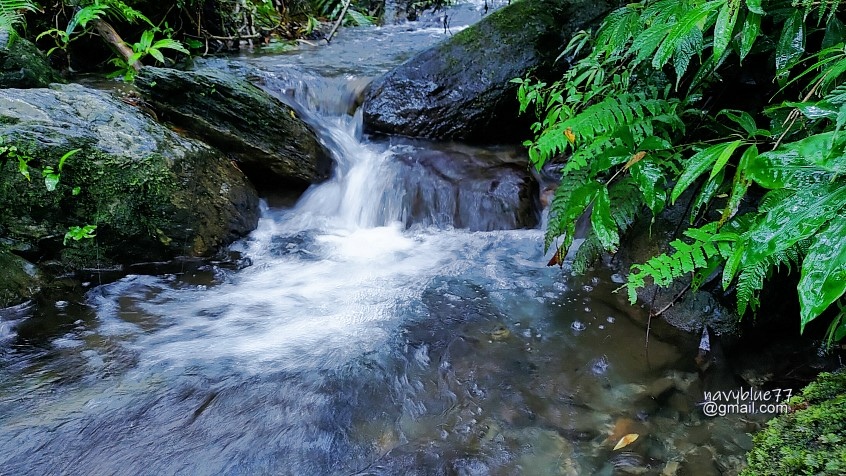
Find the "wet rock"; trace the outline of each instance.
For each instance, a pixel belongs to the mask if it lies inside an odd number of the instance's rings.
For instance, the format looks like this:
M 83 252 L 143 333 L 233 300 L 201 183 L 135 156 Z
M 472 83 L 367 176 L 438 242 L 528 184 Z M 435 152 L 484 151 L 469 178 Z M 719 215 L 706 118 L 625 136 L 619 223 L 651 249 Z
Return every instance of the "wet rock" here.
M 475 231 L 484 231 L 535 227 L 539 217 L 537 202 L 537 185 L 528 172 L 525 164 L 511 158 L 494 155 L 489 156 L 473 155 L 456 151 L 423 151 L 396 157 L 402 186 L 405 191 L 403 207 L 406 212 L 406 225 L 420 224 L 430 226 L 465 228 Z
M 313 130 L 298 117 L 294 110 L 266 92 L 244 80 L 224 72 L 211 69 L 187 72 L 170 69 L 146 67 L 140 72 L 136 80 L 139 90 L 162 117 L 222 150 L 238 161 L 240 167 L 257 186 L 270 189 L 292 184 L 301 186 L 322 181 L 330 176 L 332 164 L 331 154 L 320 142 Z
M 38 88 L 45 87 L 54 82 L 62 82 L 61 77 L 51 68 L 45 55 L 32 43 L 6 30 L 0 29 L 0 88 Z
M 18 148 L 18 155 L 28 160 L 29 181 L 19 172 L 17 160 L 7 160 L 0 175 L 0 234 L 9 240 L 18 253 L 34 262 L 57 260 L 65 268 L 100 267 L 122 263 L 165 260 L 177 256 L 205 256 L 252 230 L 258 222 L 258 195 L 240 171 L 220 152 L 202 143 L 182 137 L 160 125 L 149 116 L 103 92 L 76 85 L 57 85 L 50 89 L 0 89 L 0 136 Z M 58 163 L 63 154 L 77 148 L 81 151 L 66 160 L 54 191 L 48 191 L 41 173 L 49 166 L 58 172 Z M 62 243 L 70 226 L 97 225 L 96 238 Z
M 6 249 L 0 248 L 0 309 L 19 304 L 31 299 L 40 288 L 40 284 L 38 274 L 34 266 L 25 260 L 15 255 Z
M 502 143 L 526 134 L 528 129 L 515 120 L 517 110 L 516 85 L 508 81 L 531 74 L 540 78 L 556 69 L 555 60 L 572 33 L 590 27 L 602 14 L 610 9 L 612 2 L 598 1 L 527 0 L 514 3 L 497 11 L 438 45 L 423 52 L 374 81 L 366 92 L 363 108 L 366 131 L 432 138 Z M 562 66 L 559 62 L 555 74 L 560 77 Z
M 652 311 L 665 310 L 661 315 L 661 320 L 683 331 L 696 334 L 701 333 L 704 326 L 708 326 L 714 335 L 731 335 L 736 332 L 738 320 L 736 314 L 714 293 L 721 293 L 720 288 L 704 286 L 698 290 L 687 289 L 689 280 L 679 279 L 666 288 L 648 286 L 638 291 L 639 302 L 648 303 Z M 656 217 L 654 223 L 650 223 L 651 215 L 646 215 L 636 222 L 622 243 L 615 257 L 620 270 L 627 272 L 632 264 L 639 264 L 670 249 L 669 243 L 680 236 L 687 223 L 687 201 L 692 195 L 688 194 Z

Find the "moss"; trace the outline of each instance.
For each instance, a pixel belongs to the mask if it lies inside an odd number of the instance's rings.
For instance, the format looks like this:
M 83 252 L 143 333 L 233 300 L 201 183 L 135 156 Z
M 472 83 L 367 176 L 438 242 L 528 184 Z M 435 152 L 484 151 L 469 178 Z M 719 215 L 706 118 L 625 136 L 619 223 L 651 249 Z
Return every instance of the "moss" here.
M 743 476 L 774 475 L 839 475 L 846 474 L 846 372 L 823 373 L 803 390 L 802 395 L 791 400 L 791 408 L 795 410 L 771 421 L 766 428 L 755 436 L 753 448 L 746 457 L 750 466 L 743 471 Z
M 40 285 L 37 273 L 35 271 L 34 266 L 12 253 L 4 247 L 0 246 L 0 308 L 16 305 L 29 299 L 38 291 Z

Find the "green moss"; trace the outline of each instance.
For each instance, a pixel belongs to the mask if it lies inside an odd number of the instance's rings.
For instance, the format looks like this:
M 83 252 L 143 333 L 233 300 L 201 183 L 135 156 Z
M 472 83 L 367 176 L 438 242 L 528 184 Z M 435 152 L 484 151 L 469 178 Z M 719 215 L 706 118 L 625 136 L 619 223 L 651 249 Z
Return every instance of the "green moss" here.
M 810 384 L 803 390 L 802 395 L 791 400 L 791 405 L 796 411 L 778 417 L 770 422 L 766 428 L 754 437 L 754 447 L 747 456 L 749 467 L 742 472 L 743 476 L 774 475 L 846 475 L 846 372 L 820 374 L 816 381 Z

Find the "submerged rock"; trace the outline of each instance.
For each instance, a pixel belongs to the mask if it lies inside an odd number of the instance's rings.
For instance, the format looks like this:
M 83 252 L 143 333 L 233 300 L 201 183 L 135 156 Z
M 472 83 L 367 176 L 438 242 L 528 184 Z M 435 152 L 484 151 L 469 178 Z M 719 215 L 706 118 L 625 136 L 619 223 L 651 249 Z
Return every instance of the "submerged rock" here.
M 464 228 L 476 231 L 484 231 L 535 227 L 538 223 L 537 184 L 526 169 L 526 165 L 515 158 L 493 154 L 486 156 L 455 151 L 435 151 L 429 150 L 396 157 L 401 170 L 399 174 L 405 194 L 403 198 L 407 225 L 418 224 Z
M 61 78 L 50 66 L 46 57 L 34 44 L 23 38 L 18 37 L 7 30 L 0 29 L 0 88 L 36 88 L 45 87 L 54 82 L 62 82 Z
M 61 85 L 50 89 L 0 89 L 0 134 L 6 145 L 14 144 L 18 151 L 2 164 L 0 176 L 0 233 L 22 255 L 35 262 L 59 260 L 63 269 L 167 259 L 182 255 L 193 256 L 207 255 L 252 230 L 258 221 L 258 201 L 256 192 L 240 171 L 220 152 L 194 140 L 184 138 L 160 125 L 149 116 L 103 92 L 76 85 Z M 62 243 L 68 227 L 96 224 L 96 238 Z M 65 153 L 78 148 L 79 152 L 65 160 L 55 190 L 49 191 L 43 174 L 51 167 L 59 173 L 59 160 Z M 25 162 L 29 180 L 19 171 L 19 160 Z
M 603 0 L 595 2 L 552 0 L 520 0 L 491 14 L 480 22 L 456 34 L 451 38 L 423 52 L 374 81 L 366 92 L 363 108 L 365 130 L 420 137 L 502 143 L 524 135 L 530 130 L 515 120 L 518 109 L 516 94 L 517 85 L 508 81 L 529 74 L 543 77 L 556 69 L 555 61 L 560 50 L 574 32 L 588 27 L 610 8 L 611 3 Z M 558 65 L 556 73 L 560 77 L 562 65 Z
M 137 75 L 136 84 L 153 107 L 161 113 L 162 117 L 229 154 L 238 161 L 240 167 L 258 186 L 272 188 L 292 182 L 301 186 L 322 181 L 330 176 L 332 165 L 331 154 L 320 142 L 312 129 L 296 115 L 295 111 L 266 92 L 242 79 L 224 72 L 210 69 L 187 72 L 170 69 L 146 67 Z

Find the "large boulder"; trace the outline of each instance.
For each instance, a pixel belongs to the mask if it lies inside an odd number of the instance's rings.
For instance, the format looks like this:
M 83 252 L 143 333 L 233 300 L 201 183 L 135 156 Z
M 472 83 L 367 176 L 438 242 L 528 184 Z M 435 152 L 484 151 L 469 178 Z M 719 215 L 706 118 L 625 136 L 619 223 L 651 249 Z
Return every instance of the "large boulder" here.
M 32 43 L 25 39 L 19 37 L 10 31 L 0 28 L 0 88 L 35 88 L 46 87 L 51 83 L 63 81 L 50 66 L 46 56 Z
M 445 227 L 450 226 L 478 231 L 486 231 L 535 227 L 538 222 L 539 215 L 537 183 L 528 172 L 526 161 L 514 155 L 489 153 L 481 154 L 479 150 L 457 151 L 423 150 L 396 156 L 397 173 L 404 191 L 403 206 L 407 226 L 418 224 Z
M 255 228 L 258 218 L 258 199 L 255 190 L 236 166 L 220 152 L 200 142 L 185 138 L 162 126 L 150 116 L 104 92 L 75 85 L 56 85 L 51 89 L 0 89 L 0 134 L 6 147 L 14 145 L 17 151 L 7 151 L 0 173 L 0 235 L 21 255 L 35 262 L 55 261 L 64 269 L 168 259 L 177 256 L 205 256 Z M 63 244 L 70 226 L 97 225 L 94 239 L 70 240 Z M 44 173 L 49 166 L 58 173 L 60 157 L 77 148 L 79 152 L 65 160 L 55 190 L 50 191 Z
M 293 183 L 302 185 L 319 182 L 329 177 L 332 165 L 331 155 L 321 143 L 313 130 L 298 117 L 294 110 L 266 92 L 240 78 L 224 72 L 210 69 L 189 72 L 170 69 L 146 67 L 136 77 L 136 84 L 149 103 L 159 112 L 163 119 L 170 121 L 194 135 L 228 153 L 239 162 L 239 166 L 257 185 L 269 187 Z
M 591 26 L 601 15 L 609 10 L 612 0 L 587 1 L 575 0 L 520 0 L 491 14 L 480 22 L 459 32 L 449 39 L 419 54 L 374 81 L 366 92 L 363 107 L 365 130 L 419 137 L 485 142 L 508 142 L 526 134 L 529 129 L 514 121 L 517 114 L 516 86 L 508 80 L 532 74 L 543 77 L 552 73 L 559 50 L 574 32 Z M 559 78 L 563 64 L 559 64 L 557 74 Z

